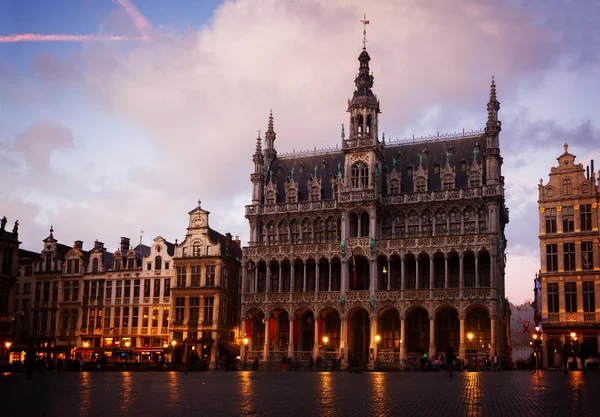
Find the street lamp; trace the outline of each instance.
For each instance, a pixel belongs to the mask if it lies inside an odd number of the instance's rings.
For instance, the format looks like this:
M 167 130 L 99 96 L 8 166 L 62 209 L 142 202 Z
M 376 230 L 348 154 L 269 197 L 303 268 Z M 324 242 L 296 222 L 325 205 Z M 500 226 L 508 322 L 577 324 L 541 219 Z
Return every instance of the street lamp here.
M 473 333 L 471 332 L 470 331 L 467 335 L 467 337 L 469 341 L 469 346 L 468 351 L 469 351 L 468 355 L 472 356 L 472 341 L 474 337 Z M 467 358 L 467 363 L 469 363 L 469 358 Z
M 324 347 L 324 356 L 323 360 L 324 364 L 324 368 L 326 371 L 327 367 L 327 345 L 329 341 L 329 340 L 328 336 L 324 335 L 322 339 Z
M 126 341 L 125 344 L 126 347 L 129 348 L 131 344 L 130 341 Z
M 376 343 L 375 356 L 375 365 L 374 369 L 375 371 L 379 371 L 378 352 L 379 344 L 381 340 L 381 336 L 378 334 L 376 334 L 374 338 Z
M 7 353 L 7 362 L 9 361 L 10 355 L 9 350 L 12 344 L 10 341 L 7 341 L 6 343 L 5 341 L 5 345 Z
M 247 369 L 247 351 L 249 340 L 246 336 L 243 340 L 244 346 L 245 346 L 244 351 L 244 371 L 248 370 Z

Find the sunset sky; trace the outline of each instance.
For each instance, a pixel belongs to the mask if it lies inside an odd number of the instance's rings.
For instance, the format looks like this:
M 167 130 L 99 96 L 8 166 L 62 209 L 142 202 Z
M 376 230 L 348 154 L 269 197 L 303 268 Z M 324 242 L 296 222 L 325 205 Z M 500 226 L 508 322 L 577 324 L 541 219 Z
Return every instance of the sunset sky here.
M 269 111 L 273 109 L 278 152 L 330 147 L 340 143 L 340 123 L 347 123 L 347 99 L 351 97 L 361 46 L 363 13 L 369 19 L 367 47 L 381 105 L 380 129 L 393 139 L 484 128 L 491 75 L 495 75 L 503 127 L 500 138 L 510 223 L 507 227 L 507 296 L 516 304 L 532 298 L 533 278 L 539 267 L 537 187 L 540 178 L 546 180 L 566 141 L 584 167 L 593 158 L 600 168 L 600 1 L 594 0 L 286 0 L 113 0 L 2 0 L 0 4 L 0 215 L 9 218 L 8 229 L 19 218 L 21 248 L 39 252 L 52 224 L 58 241 L 68 245 L 80 238 L 88 250 L 97 238 L 114 252 L 122 235 L 137 241 L 143 229 L 145 244 L 158 235 L 170 241 L 184 239 L 189 212 L 201 198 L 203 207 L 211 212 L 211 227 L 249 240 L 249 227 L 243 209 L 251 200 L 250 176 L 257 131 L 266 129 Z

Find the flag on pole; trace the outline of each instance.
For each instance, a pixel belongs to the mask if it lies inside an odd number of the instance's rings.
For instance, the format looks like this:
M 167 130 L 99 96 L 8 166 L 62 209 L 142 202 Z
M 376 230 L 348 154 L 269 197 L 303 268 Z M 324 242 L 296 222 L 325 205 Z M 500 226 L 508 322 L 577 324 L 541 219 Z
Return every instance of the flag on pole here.
M 361 21 L 364 25 L 369 24 L 369 20 L 361 20 Z
M 357 277 L 356 264 L 354 254 L 352 255 L 353 267 L 353 281 L 354 289 L 356 289 L 357 283 Z

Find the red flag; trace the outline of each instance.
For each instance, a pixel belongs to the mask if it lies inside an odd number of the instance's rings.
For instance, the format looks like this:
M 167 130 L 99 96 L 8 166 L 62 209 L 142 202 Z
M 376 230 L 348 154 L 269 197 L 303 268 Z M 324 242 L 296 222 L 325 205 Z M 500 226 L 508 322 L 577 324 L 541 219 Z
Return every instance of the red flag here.
M 354 255 L 352 255 L 353 265 L 353 279 L 354 289 L 356 289 L 357 283 L 357 279 L 356 274 L 357 276 L 356 269 L 356 264 Z
M 361 21 L 364 25 L 369 24 L 369 20 L 363 20 Z

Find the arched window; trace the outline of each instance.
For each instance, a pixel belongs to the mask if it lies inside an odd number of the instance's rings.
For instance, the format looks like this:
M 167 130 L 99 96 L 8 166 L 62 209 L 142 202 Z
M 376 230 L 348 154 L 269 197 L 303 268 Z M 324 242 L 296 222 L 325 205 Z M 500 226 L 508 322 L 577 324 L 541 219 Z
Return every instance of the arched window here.
M 326 221 L 326 237 L 327 241 L 336 241 L 337 239 L 337 226 L 336 228 L 337 223 L 335 218 L 331 217 L 329 217 Z
M 311 220 L 305 219 L 302 222 L 302 241 L 303 243 L 307 243 L 312 242 L 312 225 L 310 221 Z
M 357 119 L 357 135 L 359 136 L 363 136 L 363 117 L 362 115 L 358 115 Z
M 366 121 L 366 133 L 367 135 L 371 133 L 372 116 L 371 115 L 367 115 Z
M 290 187 L 288 191 L 287 200 L 288 203 L 296 203 L 298 199 L 298 191 L 296 188 L 292 187 Z
M 553 190 L 552 188 L 548 188 L 547 191 L 547 197 L 552 198 L 553 196 Z
M 570 179 L 564 179 L 562 183 L 562 195 L 565 196 L 572 195 L 572 183 Z
M 361 188 L 366 188 L 368 185 L 368 167 L 362 162 L 358 162 L 352 166 L 351 175 L 351 184 L 352 188 L 356 189 Z
M 478 209 L 478 232 L 481 233 L 487 233 L 487 218 L 488 212 L 486 207 L 484 206 L 483 206 Z
M 422 192 L 426 191 L 427 187 L 426 186 L 426 182 L 425 178 L 421 177 L 420 177 L 416 179 L 415 184 L 415 191 L 418 192 Z
M 390 181 L 390 194 L 394 195 L 399 193 L 399 181 L 396 179 L 394 179 Z
M 267 229 L 267 233 L 268 245 L 272 245 L 276 244 L 277 231 L 276 230 L 275 223 L 272 221 L 268 224 Z
M 419 220 L 416 210 L 415 212 L 414 210 L 409 213 L 408 218 L 408 227 L 407 236 L 410 237 L 414 237 L 418 235 L 419 229 Z
M 293 220 L 290 224 L 290 227 L 292 235 L 292 243 L 297 245 L 300 241 L 300 224 L 297 220 Z
M 275 195 L 274 191 L 268 191 L 266 195 L 266 204 L 275 204 Z
M 450 213 L 450 234 L 453 235 L 461 234 L 461 227 L 462 215 L 461 211 L 457 208 L 453 208 Z
M 445 175 L 443 179 L 443 189 L 446 190 L 450 189 L 454 189 L 455 185 L 454 177 L 451 175 Z
M 401 212 L 396 215 L 396 216 L 394 220 L 394 231 L 393 233 L 395 238 L 401 238 L 405 237 L 406 223 L 405 217 L 403 213 Z
M 481 176 L 480 172 L 476 171 L 472 171 L 469 177 L 469 183 L 470 187 L 480 187 L 481 185 Z
M 432 232 L 432 216 L 430 210 L 426 210 L 421 213 L 421 236 L 431 236 Z
M 463 214 L 464 232 L 466 234 L 472 234 L 476 233 L 476 216 L 475 211 L 472 207 L 468 207 L 464 210 Z
M 162 257 L 159 255 L 155 257 L 155 270 L 161 270 L 162 268 Z
M 325 224 L 321 218 L 317 218 L 314 222 L 313 228 L 314 232 L 315 242 L 319 243 L 324 242 L 325 238 Z
M 582 187 L 582 194 L 588 194 L 589 190 L 588 192 L 588 186 L 587 184 L 583 184 Z
M 97 273 L 99 272 L 98 267 L 99 269 L 99 265 L 98 258 L 94 258 L 92 262 L 92 273 Z
M 278 229 L 279 227 L 279 238 L 280 244 L 285 244 L 285 245 L 289 244 L 289 233 L 288 229 L 289 227 L 287 221 L 284 220 L 279 223 Z
M 439 236 L 443 236 L 447 235 L 448 230 L 447 217 L 447 213 L 442 209 L 438 209 L 438 210 L 435 215 L 435 227 L 436 235 Z

